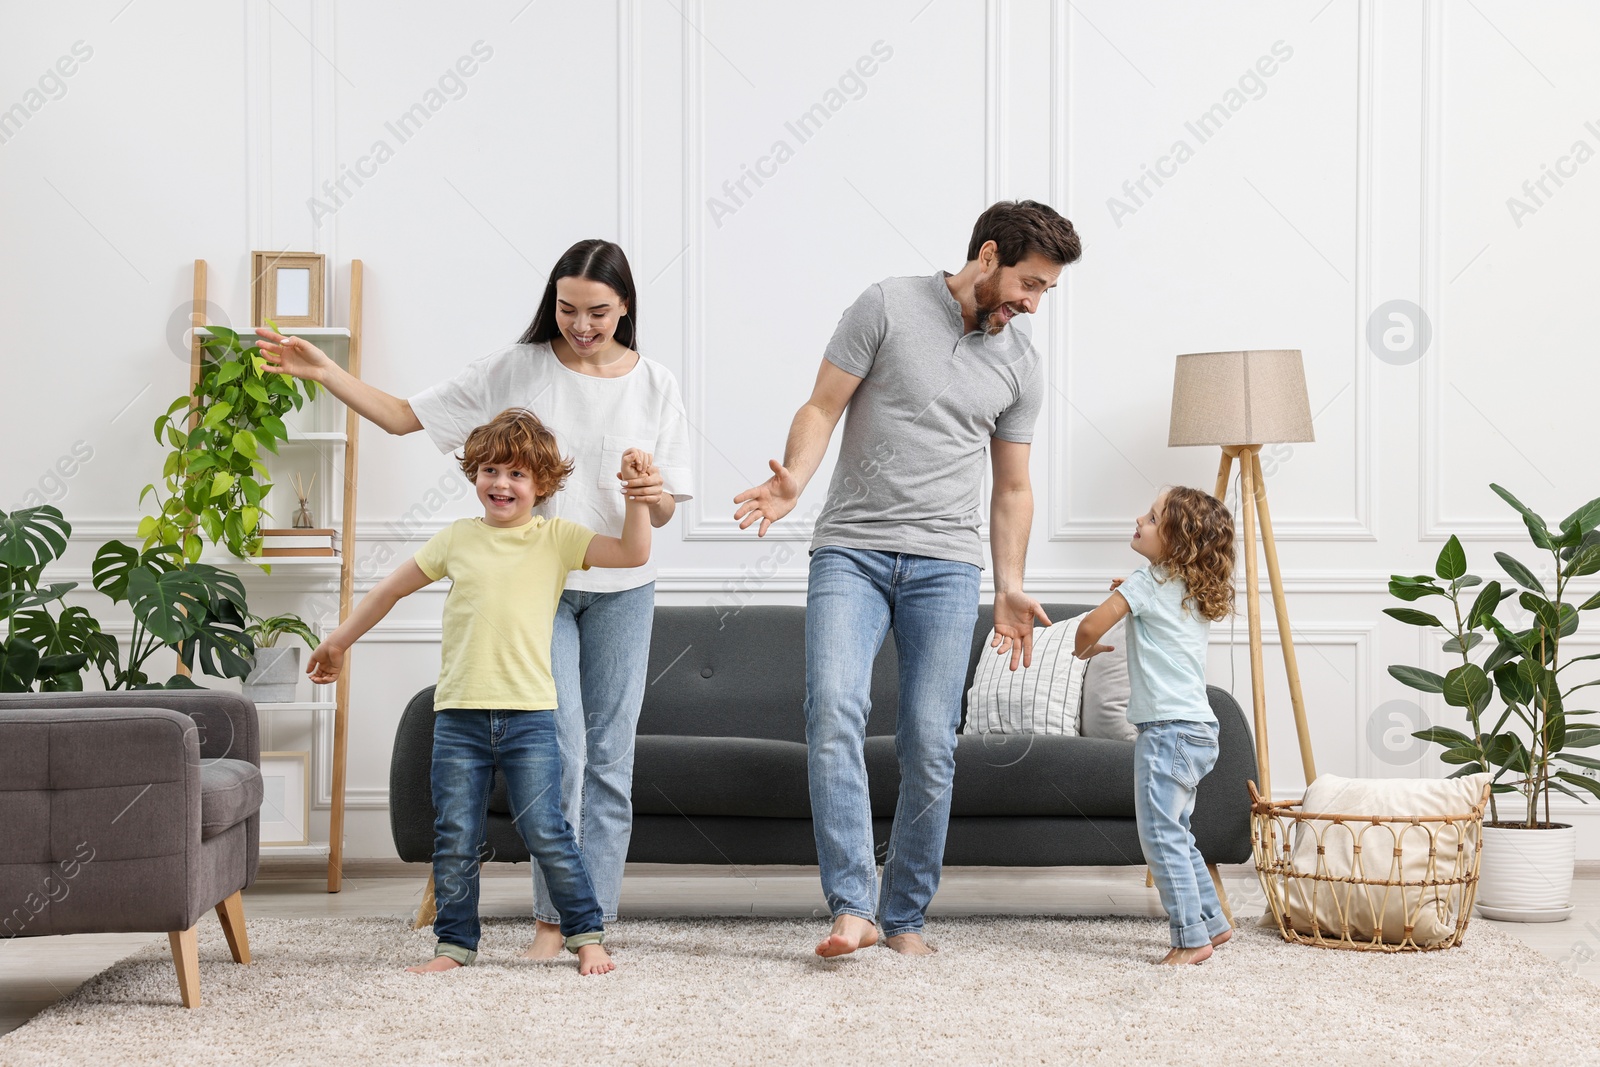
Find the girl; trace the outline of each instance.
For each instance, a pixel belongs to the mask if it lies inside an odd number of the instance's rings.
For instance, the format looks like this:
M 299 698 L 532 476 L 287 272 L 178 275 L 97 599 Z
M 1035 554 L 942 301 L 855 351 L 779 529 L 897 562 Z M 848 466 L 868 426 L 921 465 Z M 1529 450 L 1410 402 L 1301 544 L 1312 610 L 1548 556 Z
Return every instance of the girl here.
M 1112 595 L 1078 624 L 1075 653 L 1084 660 L 1111 648 L 1097 642 L 1123 616 L 1132 615 L 1127 629 L 1130 694 L 1127 718 L 1139 730 L 1135 742 L 1135 805 L 1141 846 L 1169 918 L 1172 949 L 1161 964 L 1199 964 L 1232 935 L 1205 863 L 1189 830 L 1198 784 L 1217 762 L 1219 729 L 1206 694 L 1205 667 L 1209 624 L 1231 614 L 1233 603 L 1234 528 L 1230 512 L 1219 500 L 1199 490 L 1178 486 L 1162 491 L 1149 512 L 1137 519 L 1131 546 L 1150 563 L 1111 584 Z
M 261 349 L 271 369 L 320 382 L 353 410 L 394 435 L 423 429 L 442 453 L 459 449 L 472 429 L 512 406 L 532 409 L 553 433 L 576 467 L 564 491 L 541 503 L 534 514 L 579 522 L 605 535 L 620 536 L 627 500 L 646 503 L 652 527 L 662 527 L 692 494 L 687 421 L 672 372 L 636 352 L 638 300 L 629 264 L 620 246 L 604 240 L 585 240 L 567 249 L 552 269 L 532 322 L 517 344 L 480 358 L 451 379 L 402 400 L 351 376 L 309 342 L 261 329 Z M 574 827 L 607 922 L 615 920 L 632 823 L 631 790 L 635 730 L 643 698 L 653 616 L 654 562 L 633 569 L 573 572 L 560 599 L 554 625 L 551 662 L 558 694 L 556 717 L 563 767 L 563 813 Z M 525 957 L 553 959 L 563 952 L 560 920 L 538 865 L 533 864 L 536 935 Z M 620 458 L 629 447 L 655 458 L 640 477 L 622 479 Z

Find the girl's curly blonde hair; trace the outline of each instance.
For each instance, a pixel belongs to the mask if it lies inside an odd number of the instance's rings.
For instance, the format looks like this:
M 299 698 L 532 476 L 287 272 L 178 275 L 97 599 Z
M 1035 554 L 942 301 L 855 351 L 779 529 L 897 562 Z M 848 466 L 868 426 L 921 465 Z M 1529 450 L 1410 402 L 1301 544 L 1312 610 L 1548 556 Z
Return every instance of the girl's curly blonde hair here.
M 1235 536 L 1233 518 L 1227 507 L 1212 495 L 1191 487 L 1175 486 L 1166 490 L 1165 503 L 1158 525 L 1165 548 L 1164 558 L 1156 562 L 1184 581 L 1188 592 L 1185 603 L 1192 602 L 1199 615 L 1213 622 L 1221 620 L 1233 612 L 1234 599 L 1233 572 L 1235 557 Z
M 575 469 L 573 462 L 561 455 L 555 436 L 532 412 L 521 408 L 511 408 L 502 412 L 489 422 L 476 428 L 469 434 L 459 461 L 461 470 L 469 481 L 476 481 L 479 467 L 486 465 L 513 466 L 527 470 L 534 482 L 536 494 L 534 505 L 538 506 L 562 488 Z

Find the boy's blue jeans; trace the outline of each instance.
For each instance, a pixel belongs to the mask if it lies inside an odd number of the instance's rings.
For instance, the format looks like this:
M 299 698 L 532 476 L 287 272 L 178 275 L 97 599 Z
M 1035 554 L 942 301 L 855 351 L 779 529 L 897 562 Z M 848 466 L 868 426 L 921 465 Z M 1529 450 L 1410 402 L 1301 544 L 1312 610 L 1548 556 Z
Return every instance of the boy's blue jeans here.
M 1198 948 L 1230 928 L 1201 853 L 1196 846 L 1190 828 L 1198 784 L 1215 765 L 1218 757 L 1218 723 L 1167 720 L 1138 724 L 1134 751 L 1135 803 L 1139 840 L 1169 920 L 1173 948 Z
M 579 846 L 607 922 L 617 918 L 624 867 L 632 830 L 632 784 L 636 731 L 644 694 L 653 620 L 655 584 L 614 592 L 564 590 L 555 615 L 551 654 L 559 707 L 554 711 L 563 762 L 562 811 L 577 831 Z M 533 864 L 534 915 L 543 922 L 560 923 L 560 913 L 538 864 Z
M 488 804 L 496 766 L 504 773 L 514 823 L 535 862 L 540 866 L 562 918 L 561 929 L 570 951 L 603 939 L 602 914 L 572 830 L 560 811 L 561 763 L 554 715 L 550 711 L 447 709 L 436 711 L 432 763 L 432 792 L 436 815 L 436 842 L 433 862 L 437 916 L 433 925 L 441 953 L 468 964 L 479 944 L 479 862 L 485 844 Z
M 848 914 L 880 923 L 886 936 L 919 932 L 939 883 L 948 825 L 962 692 L 978 612 L 979 568 L 970 564 L 899 553 L 824 546 L 811 556 L 806 611 L 807 691 L 805 701 L 809 786 L 822 885 L 832 917 Z M 895 739 L 901 782 L 879 893 L 864 748 L 873 664 L 884 637 L 893 628 L 899 657 L 899 701 Z

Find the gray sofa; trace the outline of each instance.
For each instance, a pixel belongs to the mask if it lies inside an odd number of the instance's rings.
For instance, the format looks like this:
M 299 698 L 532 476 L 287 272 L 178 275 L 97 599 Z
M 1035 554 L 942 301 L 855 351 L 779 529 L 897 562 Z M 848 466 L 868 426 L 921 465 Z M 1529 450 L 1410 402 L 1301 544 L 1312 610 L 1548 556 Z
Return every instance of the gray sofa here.
M 94 693 L 0 694 L 0 903 L 0 936 L 29 936 L 91 932 L 168 932 L 183 1006 L 200 1004 L 196 926 L 203 913 L 216 909 L 236 962 L 250 962 L 240 891 L 252 884 L 257 873 L 262 785 L 256 708 L 237 694 L 205 690 Z
M 804 717 L 804 607 L 748 606 L 734 613 L 710 607 L 657 607 L 645 695 L 638 731 L 633 790 L 635 824 L 628 859 L 635 862 L 756 865 L 817 863 L 809 806 Z M 1039 866 L 1143 864 L 1133 809 L 1132 743 L 1097 738 L 990 734 L 959 737 L 945 864 L 951 865 Z M 1244 713 L 1228 692 L 1210 686 L 1209 700 L 1220 724 L 1220 761 L 1200 786 L 1192 825 L 1198 846 L 1210 864 L 1247 862 L 1251 857 L 1247 780 L 1257 778 L 1253 741 Z M 413 696 L 402 715 L 393 749 L 390 790 L 392 835 L 400 858 L 412 862 L 431 862 L 434 818 L 429 785 L 433 716 L 431 685 Z M 866 753 L 875 830 L 880 857 L 888 838 L 899 782 L 894 742 L 898 662 L 891 634 L 875 663 Z M 530 857 L 510 821 L 502 782 L 490 800 L 487 859 L 522 863 Z M 969 681 L 992 623 L 992 606 L 982 607 L 966 672 Z M 1047 604 L 1047 614 L 1056 621 L 1089 611 L 1092 605 Z

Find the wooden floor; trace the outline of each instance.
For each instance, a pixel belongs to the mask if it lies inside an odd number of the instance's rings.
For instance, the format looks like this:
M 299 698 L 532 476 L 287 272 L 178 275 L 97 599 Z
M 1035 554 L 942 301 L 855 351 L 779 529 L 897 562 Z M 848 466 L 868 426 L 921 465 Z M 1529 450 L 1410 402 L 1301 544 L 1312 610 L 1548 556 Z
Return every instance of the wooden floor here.
M 981 914 L 1162 916 L 1155 890 L 1144 887 L 1144 867 L 1119 868 L 947 868 L 931 912 L 929 938 L 937 943 L 937 917 Z M 624 885 L 622 917 L 723 916 L 816 916 L 820 930 L 827 914 L 814 867 L 743 868 L 630 865 Z M 327 894 L 322 874 L 303 862 L 267 862 L 259 882 L 243 895 L 247 921 L 254 918 L 365 917 L 411 918 L 420 899 L 426 870 L 393 862 L 352 863 L 341 894 Z M 89 978 L 142 946 L 166 943 L 165 934 L 81 935 L 0 940 L 0 1034 L 18 1027 Z M 1576 910 L 1570 921 L 1546 924 L 1492 923 L 1555 960 L 1574 964 L 1577 974 L 1600 984 L 1600 864 L 1581 864 L 1573 893 Z M 485 872 L 480 906 L 484 915 L 527 916 L 531 908 L 530 880 L 526 866 L 492 865 Z M 1240 916 L 1260 914 L 1264 906 L 1253 868 L 1244 866 L 1222 869 L 1234 912 Z

